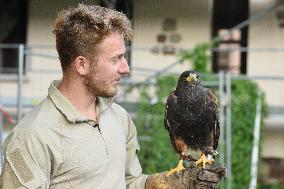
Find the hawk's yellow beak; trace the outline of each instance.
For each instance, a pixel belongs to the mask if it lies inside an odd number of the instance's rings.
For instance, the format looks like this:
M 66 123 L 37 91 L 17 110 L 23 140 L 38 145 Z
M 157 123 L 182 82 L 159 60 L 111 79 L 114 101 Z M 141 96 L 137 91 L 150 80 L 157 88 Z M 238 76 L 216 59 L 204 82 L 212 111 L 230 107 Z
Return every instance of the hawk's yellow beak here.
M 190 75 L 186 77 L 186 81 L 189 81 L 187 82 L 191 83 L 197 80 L 197 75 L 195 74 L 188 74 Z

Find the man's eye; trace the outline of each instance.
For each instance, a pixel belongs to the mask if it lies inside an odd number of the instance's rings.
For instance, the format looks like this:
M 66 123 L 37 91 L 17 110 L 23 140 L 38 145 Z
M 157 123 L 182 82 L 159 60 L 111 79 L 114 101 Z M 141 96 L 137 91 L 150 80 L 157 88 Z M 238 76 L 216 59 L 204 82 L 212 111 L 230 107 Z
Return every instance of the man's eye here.
M 119 60 L 119 58 L 117 57 L 113 58 L 112 59 L 112 63 L 116 64 Z

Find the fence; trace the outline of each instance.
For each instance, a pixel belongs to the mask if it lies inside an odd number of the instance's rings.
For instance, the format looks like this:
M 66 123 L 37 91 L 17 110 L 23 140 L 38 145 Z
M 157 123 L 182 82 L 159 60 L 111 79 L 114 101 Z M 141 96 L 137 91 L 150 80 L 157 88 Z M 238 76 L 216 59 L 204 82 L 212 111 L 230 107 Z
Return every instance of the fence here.
M 22 119 L 23 114 L 40 102 L 46 95 L 48 86 L 52 80 L 62 77 L 61 70 L 55 50 L 47 46 L 32 46 L 16 45 L 0 44 L 0 48 L 10 48 L 17 49 L 18 55 L 18 63 L 17 74 L 14 75 L 13 81 L 5 80 L 5 75 L 0 81 L 0 103 L 5 111 L 6 108 L 11 114 L 15 114 L 18 120 Z M 232 188 L 230 179 L 232 174 L 232 164 L 231 160 L 232 154 L 231 140 L 232 136 L 231 119 L 231 80 L 238 80 L 249 79 L 258 81 L 265 81 L 259 84 L 270 89 L 269 82 L 274 83 L 277 81 L 279 86 L 276 90 L 280 90 L 280 86 L 283 86 L 284 77 L 280 76 L 271 76 L 267 75 L 263 76 L 237 76 L 221 72 L 216 75 L 205 75 L 202 77 L 213 77 L 218 78 L 218 82 L 207 82 L 205 85 L 219 90 L 220 100 L 220 125 L 221 129 L 220 140 L 220 161 L 225 164 L 228 170 L 228 177 L 226 185 L 228 189 Z M 157 71 L 151 69 L 132 66 L 132 71 L 140 72 L 145 75 L 143 80 L 135 81 L 130 78 L 126 78 L 122 83 L 122 87 L 127 90 L 130 86 L 134 89 L 138 87 L 143 83 L 152 84 L 155 82 L 155 78 L 159 75 L 167 73 L 179 73 L 171 71 L 175 68 L 174 67 L 184 63 L 181 61 L 177 61 Z M 252 175 L 251 188 L 255 188 L 256 169 L 257 159 L 254 158 L 253 162 Z M 123 92 L 118 95 L 118 102 L 127 101 L 129 95 L 136 95 L 134 94 L 128 94 L 125 89 Z M 3 110 L 0 117 L 0 136 L 1 142 L 4 138 L 2 128 L 3 124 Z M 255 153 L 258 153 L 258 140 L 259 134 L 256 128 L 255 135 Z M 275 87 L 271 95 L 269 90 L 265 90 L 269 96 L 275 95 Z M 2 166 L 2 154 L 0 160 L 0 169 Z M 283 52 L 283 50 L 277 50 L 271 52 Z M 256 120 L 255 127 L 257 128 L 259 124 Z M 259 49 L 253 51 L 258 52 L 264 51 Z M 281 100 L 282 96 L 280 94 L 279 99 Z M 150 49 L 142 49 L 144 51 Z M 244 49 L 240 49 L 239 50 L 244 51 Z M 257 120 L 259 120 L 259 114 Z

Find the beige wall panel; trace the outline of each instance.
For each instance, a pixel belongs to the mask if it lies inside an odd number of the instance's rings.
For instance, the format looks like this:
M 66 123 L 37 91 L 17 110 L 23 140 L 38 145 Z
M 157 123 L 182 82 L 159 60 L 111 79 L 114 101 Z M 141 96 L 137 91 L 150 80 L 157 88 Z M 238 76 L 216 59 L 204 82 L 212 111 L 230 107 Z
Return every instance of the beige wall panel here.
M 284 158 L 284 150 L 283 146 L 284 142 L 284 131 L 282 130 L 265 130 L 264 137 L 263 148 L 262 153 L 262 157 L 271 157 L 280 158 Z
M 27 44 L 33 48 L 29 52 L 33 53 L 49 55 L 53 56 L 53 58 L 41 57 L 34 55 L 27 55 L 27 66 L 29 71 L 27 72 L 26 81 L 24 84 L 24 95 L 27 97 L 31 97 L 40 98 L 45 97 L 47 93 L 47 89 L 51 81 L 55 79 L 59 79 L 62 77 L 60 64 L 57 58 L 58 56 L 55 47 L 55 37 L 53 33 L 52 33 L 54 21 L 56 15 L 60 10 L 68 8 L 69 6 L 73 6 L 82 1 L 77 0 L 62 0 L 64 1 L 52 0 L 47 1 L 43 0 L 30 0 L 29 3 L 28 28 Z M 39 47 L 36 45 L 45 45 L 50 46 L 47 48 Z M 84 1 L 87 2 L 95 2 L 94 0 L 92 1 Z
M 157 42 L 157 35 L 162 33 L 168 37 L 173 33 L 178 33 L 181 37 L 181 42 L 174 44 L 175 47 L 180 48 L 193 48 L 197 43 L 208 42 L 210 35 L 210 7 L 207 0 L 196 1 L 182 0 L 177 1 L 167 0 L 136 0 L 134 3 L 134 27 L 135 33 L 133 45 L 132 65 L 138 67 L 149 68 L 155 70 L 159 70 L 178 60 L 176 55 L 163 55 L 163 53 L 157 54 L 150 52 L 149 48 L 158 47 L 162 47 L 163 45 Z M 165 18 L 176 18 L 176 30 L 171 32 L 166 32 L 162 30 L 162 24 Z M 188 64 L 182 64 L 184 65 L 178 65 L 169 71 L 181 72 L 189 68 Z M 135 79 L 143 79 L 146 75 L 140 74 L 134 70 L 132 76 Z M 148 48 L 148 50 L 141 50 L 142 47 Z M 167 45 L 172 44 L 166 41 Z
M 55 38 L 53 34 L 52 33 L 54 20 L 56 16 L 56 15 L 60 10 L 68 8 L 69 6 L 73 6 L 76 5 L 82 1 L 78 0 L 47 0 L 49 1 L 43 0 L 30 0 L 29 3 L 29 7 L 28 30 L 28 44 L 34 44 L 55 45 Z M 88 1 L 84 1 L 88 3 L 95 2 L 95 0 L 86 0 Z
M 252 23 L 249 29 L 249 48 L 275 48 L 284 49 L 284 32 L 283 28 L 279 28 L 278 23 L 275 12 L 272 12 L 261 19 Z M 280 52 L 252 52 L 248 54 L 248 75 L 277 76 L 284 76 L 284 51 Z M 257 81 L 266 94 L 269 105 L 276 106 L 284 106 L 284 91 L 283 93 L 284 80 L 271 80 L 267 81 Z M 251 15 L 256 14 L 266 9 L 275 2 L 269 1 L 265 1 L 268 3 L 263 2 L 260 4 L 254 4 L 251 10 Z M 276 9 L 283 9 L 283 6 Z

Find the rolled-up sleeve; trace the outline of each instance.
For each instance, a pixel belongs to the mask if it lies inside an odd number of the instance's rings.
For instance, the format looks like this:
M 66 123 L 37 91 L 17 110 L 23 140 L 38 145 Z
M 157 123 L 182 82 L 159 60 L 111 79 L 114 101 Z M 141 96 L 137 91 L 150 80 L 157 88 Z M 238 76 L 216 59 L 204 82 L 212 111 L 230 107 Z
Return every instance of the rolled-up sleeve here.
M 48 188 L 50 180 L 51 170 L 50 152 L 47 147 L 39 137 L 33 133 L 23 136 L 18 133 L 12 133 L 6 140 L 4 144 L 4 164 L 3 169 L 1 174 L 1 178 L 2 188 L 5 189 L 28 188 L 28 189 L 43 188 Z
M 142 169 L 139 160 L 138 161 L 137 153 L 140 149 L 137 138 L 137 133 L 136 128 L 128 114 L 128 128 L 129 130 L 127 138 L 127 152 L 126 171 L 126 180 L 127 188 L 130 189 L 144 189 L 145 187 L 145 183 L 148 176 L 149 175 L 146 175 L 142 174 Z

